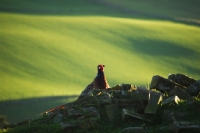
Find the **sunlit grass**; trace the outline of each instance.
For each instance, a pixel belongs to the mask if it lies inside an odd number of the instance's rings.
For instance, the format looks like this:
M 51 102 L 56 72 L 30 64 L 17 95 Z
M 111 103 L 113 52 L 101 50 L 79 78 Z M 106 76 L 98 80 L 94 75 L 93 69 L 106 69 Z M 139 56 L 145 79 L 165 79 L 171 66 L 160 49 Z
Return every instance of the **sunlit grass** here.
M 166 77 L 170 73 L 183 73 L 198 79 L 200 76 L 200 64 L 199 60 L 200 56 L 200 50 L 199 46 L 200 40 L 199 36 L 200 32 L 200 28 L 198 27 L 175 23 L 168 21 L 137 19 L 96 16 L 48 16 L 24 15 L 5 13 L 0 13 L 0 75 L 0 100 L 16 99 L 43 96 L 66 95 L 78 94 L 92 81 L 96 74 L 96 66 L 100 63 L 106 64 L 105 73 L 111 86 L 121 83 L 129 83 L 144 87 L 146 83 L 151 81 L 151 77 L 158 74 Z

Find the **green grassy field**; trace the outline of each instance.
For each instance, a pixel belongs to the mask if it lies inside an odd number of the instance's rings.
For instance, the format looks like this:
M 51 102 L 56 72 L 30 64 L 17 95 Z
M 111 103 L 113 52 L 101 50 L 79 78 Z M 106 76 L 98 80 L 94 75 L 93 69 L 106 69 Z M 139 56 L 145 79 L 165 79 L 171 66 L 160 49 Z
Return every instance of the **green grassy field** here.
M 155 11 L 155 3 L 163 4 L 155 0 L 152 4 L 145 0 L 133 2 L 129 0 L 124 1 L 124 4 L 117 0 L 110 0 L 103 4 L 99 1 L 90 0 L 68 1 L 60 0 L 59 2 L 49 1 L 26 1 L 2 0 L 0 3 L 0 87 L 0 101 L 16 100 L 32 98 L 55 96 L 64 96 L 77 95 L 91 82 L 97 73 L 96 66 L 101 63 L 106 64 L 105 73 L 110 86 L 122 83 L 130 83 L 139 86 L 144 86 L 149 84 L 153 75 L 160 75 L 167 77 L 169 73 L 183 73 L 196 79 L 200 79 L 200 64 L 199 60 L 200 56 L 200 27 L 198 26 L 200 9 L 197 7 L 198 1 L 193 1 L 189 5 L 187 1 L 182 2 L 179 9 L 172 3 L 165 3 Z M 137 15 L 132 13 L 123 12 L 127 8 L 131 10 L 141 12 Z M 181 22 L 175 20 L 179 15 L 183 18 Z M 0 114 L 7 112 L 5 108 Z M 195 23 L 188 23 L 188 19 Z M 156 16 L 165 16 L 163 19 Z M 182 0 L 177 0 L 178 5 Z M 186 11 L 184 7 L 188 7 Z
M 101 0 L 105 2 L 111 3 L 116 6 L 121 7 L 126 7 L 127 11 L 134 11 L 140 15 L 140 14 L 153 17 L 159 17 L 168 19 L 179 20 L 183 20 L 191 22 L 195 22 L 199 23 L 200 16 L 199 15 L 199 9 L 200 1 L 198 0 L 193 0 L 189 2 L 188 0 L 166 0 L 168 1 L 160 0 L 155 0 L 151 1 L 147 0 L 123 0 L 125 1 L 117 0 Z

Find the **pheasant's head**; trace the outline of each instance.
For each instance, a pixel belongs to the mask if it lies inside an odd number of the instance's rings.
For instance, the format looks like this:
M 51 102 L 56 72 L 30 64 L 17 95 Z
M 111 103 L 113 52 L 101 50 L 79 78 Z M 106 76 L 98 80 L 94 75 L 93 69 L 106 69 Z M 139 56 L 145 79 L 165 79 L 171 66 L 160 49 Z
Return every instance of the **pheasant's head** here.
M 105 65 L 100 64 L 100 65 L 97 66 L 98 73 L 99 72 L 103 72 L 104 70 Z

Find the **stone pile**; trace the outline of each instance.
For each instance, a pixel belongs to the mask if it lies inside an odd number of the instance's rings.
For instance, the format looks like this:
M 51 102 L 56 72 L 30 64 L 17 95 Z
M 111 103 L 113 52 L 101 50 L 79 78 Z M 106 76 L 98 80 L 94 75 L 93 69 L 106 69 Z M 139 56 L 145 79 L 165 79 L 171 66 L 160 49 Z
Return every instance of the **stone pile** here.
M 4 115 L 0 115 L 0 128 L 4 126 L 8 126 L 9 124 L 7 121 L 7 117 Z
M 121 121 L 138 121 L 143 124 L 140 126 L 134 126 L 125 128 L 121 130 L 121 133 L 143 133 L 148 132 L 148 124 L 151 124 L 155 122 L 155 117 L 162 108 L 161 116 L 163 120 L 172 124 L 167 127 L 160 127 L 160 133 L 167 128 L 169 132 L 178 133 L 186 131 L 196 132 L 200 132 L 200 124 L 188 121 L 182 121 L 183 117 L 190 116 L 190 113 L 181 110 L 177 107 L 181 102 L 183 100 L 187 101 L 187 108 L 198 111 L 200 112 L 200 104 L 194 99 L 200 97 L 200 80 L 196 80 L 182 74 L 170 74 L 168 78 L 164 78 L 158 75 L 153 76 L 149 89 L 139 87 L 129 84 L 120 84 L 108 89 L 104 90 L 95 89 L 90 91 L 87 96 L 70 103 L 65 104 L 49 110 L 41 115 L 47 116 L 50 121 L 61 124 L 62 130 L 65 132 L 72 130 L 76 130 L 77 128 L 81 128 L 85 130 L 89 130 L 98 127 L 98 122 L 105 119 L 111 122 L 116 122 L 119 117 Z
M 98 126 L 98 121 L 102 120 L 103 118 L 107 118 L 110 122 L 114 122 L 120 113 L 122 122 L 128 119 L 132 119 L 142 121 L 145 123 L 151 123 L 152 121 L 151 116 L 156 115 L 159 108 L 171 105 L 176 106 L 183 99 L 188 101 L 188 106 L 195 106 L 195 109 L 200 109 L 200 105 L 199 104 L 196 106 L 194 100 L 193 96 L 199 97 L 200 89 L 200 80 L 197 81 L 185 75 L 181 74 L 170 74 L 168 79 L 157 75 L 153 77 L 150 85 L 150 89 L 138 87 L 134 85 L 128 84 L 120 84 L 113 87 L 109 89 L 103 90 L 98 90 L 98 89 L 90 91 L 86 97 L 79 99 L 74 102 L 63 105 L 48 111 L 45 113 L 52 121 L 62 124 L 62 130 L 66 131 L 73 128 L 80 127 L 83 129 L 89 129 L 94 128 Z M 183 130 L 192 130 L 190 131 L 196 130 L 200 131 L 200 125 L 195 124 L 188 122 L 180 122 L 176 119 L 180 119 L 188 115 L 186 112 L 180 112 L 168 110 L 163 110 L 163 117 L 166 117 L 166 120 L 171 121 L 171 126 L 168 128 L 175 133 L 178 133 Z M 138 132 L 146 132 L 145 127 L 128 127 L 120 132 Z
M 189 77 L 185 75 L 181 74 L 170 74 L 168 77 L 168 79 L 162 77 L 158 75 L 154 76 L 153 77 L 151 82 L 150 89 L 155 89 L 163 93 L 166 93 L 170 95 L 178 95 L 180 99 L 190 100 L 192 96 L 196 96 L 199 97 L 200 95 L 200 80 L 196 80 Z

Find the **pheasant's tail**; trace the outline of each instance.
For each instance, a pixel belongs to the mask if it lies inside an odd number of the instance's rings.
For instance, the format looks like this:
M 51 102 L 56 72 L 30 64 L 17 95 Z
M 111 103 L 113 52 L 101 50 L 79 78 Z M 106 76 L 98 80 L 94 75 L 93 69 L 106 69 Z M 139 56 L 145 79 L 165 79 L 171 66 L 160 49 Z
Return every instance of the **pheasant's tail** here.
M 53 112 L 57 111 L 55 110 L 64 109 L 65 107 L 65 105 L 61 105 L 59 106 L 58 106 L 54 108 L 52 108 L 42 113 L 42 115 L 45 114 Z

